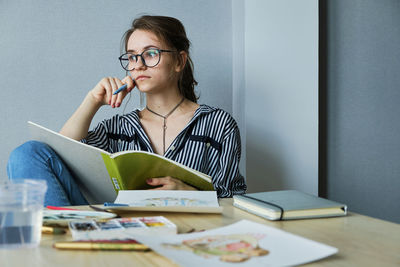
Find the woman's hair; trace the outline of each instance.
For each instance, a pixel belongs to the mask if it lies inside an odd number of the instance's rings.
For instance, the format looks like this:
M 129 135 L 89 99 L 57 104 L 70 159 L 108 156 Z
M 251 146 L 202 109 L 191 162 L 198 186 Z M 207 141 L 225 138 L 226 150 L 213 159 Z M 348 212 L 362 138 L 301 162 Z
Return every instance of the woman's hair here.
M 145 15 L 133 20 L 131 27 L 123 36 L 124 49 L 127 50 L 127 43 L 132 33 L 136 30 L 145 30 L 153 33 L 170 47 L 175 49 L 178 51 L 185 51 L 187 54 L 187 61 L 181 74 L 178 83 L 178 87 L 182 95 L 186 98 L 196 103 L 198 98 L 194 91 L 194 87 L 199 83 L 194 79 L 193 68 L 193 63 L 189 54 L 190 42 L 187 37 L 185 29 L 182 23 L 178 19 L 164 16 L 155 16 Z

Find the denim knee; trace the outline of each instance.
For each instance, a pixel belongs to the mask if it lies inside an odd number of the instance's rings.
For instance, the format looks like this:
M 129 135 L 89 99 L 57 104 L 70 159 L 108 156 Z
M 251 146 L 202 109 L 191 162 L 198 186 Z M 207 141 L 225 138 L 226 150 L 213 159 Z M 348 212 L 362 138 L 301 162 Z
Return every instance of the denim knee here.
M 15 158 L 19 158 L 22 156 L 35 154 L 44 150 L 51 150 L 51 148 L 46 144 L 42 142 L 34 140 L 30 140 L 32 141 L 28 141 L 14 149 L 11 153 L 10 156 L 10 160 L 12 160 Z
M 37 141 L 33 140 L 25 143 L 21 145 L 16 148 L 10 153 L 7 165 L 7 173 L 9 178 L 13 178 L 13 170 L 18 167 L 24 166 L 27 161 L 31 161 L 31 159 L 44 156 L 44 154 L 51 154 L 52 152 L 51 148 L 47 144 Z

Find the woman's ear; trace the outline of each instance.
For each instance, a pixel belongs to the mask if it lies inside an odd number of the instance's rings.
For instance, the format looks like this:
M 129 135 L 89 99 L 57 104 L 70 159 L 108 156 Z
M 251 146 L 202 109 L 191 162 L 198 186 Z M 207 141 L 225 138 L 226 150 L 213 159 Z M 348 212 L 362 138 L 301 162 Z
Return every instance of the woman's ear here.
M 186 64 L 187 60 L 187 53 L 184 51 L 180 51 L 179 53 L 177 62 L 175 67 L 175 71 L 177 72 L 181 72 L 184 68 Z

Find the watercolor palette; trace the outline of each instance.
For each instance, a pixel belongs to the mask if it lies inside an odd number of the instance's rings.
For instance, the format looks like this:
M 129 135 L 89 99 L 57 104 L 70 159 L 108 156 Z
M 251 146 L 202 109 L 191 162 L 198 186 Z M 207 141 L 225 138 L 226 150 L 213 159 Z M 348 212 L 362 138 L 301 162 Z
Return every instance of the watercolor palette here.
M 163 216 L 157 216 L 153 217 L 139 217 L 119 218 L 108 220 L 95 220 L 73 221 L 69 222 L 69 226 L 74 240 L 98 240 L 131 239 L 138 235 L 158 235 L 175 234 L 177 233 L 177 229 L 176 225 Z
M 43 210 L 43 225 L 55 225 L 68 226 L 69 221 L 97 219 L 95 220 L 104 219 L 108 219 L 113 218 L 117 216 L 117 214 L 108 212 L 89 211 L 81 210 Z

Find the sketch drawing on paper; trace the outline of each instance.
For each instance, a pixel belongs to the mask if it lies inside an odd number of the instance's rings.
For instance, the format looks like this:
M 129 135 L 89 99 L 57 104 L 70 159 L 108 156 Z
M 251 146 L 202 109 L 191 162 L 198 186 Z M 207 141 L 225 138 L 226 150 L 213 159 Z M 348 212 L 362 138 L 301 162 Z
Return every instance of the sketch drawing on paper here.
M 218 256 L 221 261 L 230 262 L 242 262 L 254 257 L 269 255 L 269 251 L 260 247 L 258 241 L 266 236 L 262 234 L 253 234 L 249 233 L 247 234 L 213 235 L 201 237 L 196 239 L 184 240 L 179 243 L 162 243 L 164 247 L 173 249 L 191 251 L 195 254 L 207 258 Z
M 206 206 L 209 202 L 202 200 L 183 197 L 158 197 L 156 198 L 148 198 L 129 203 L 130 206 Z

